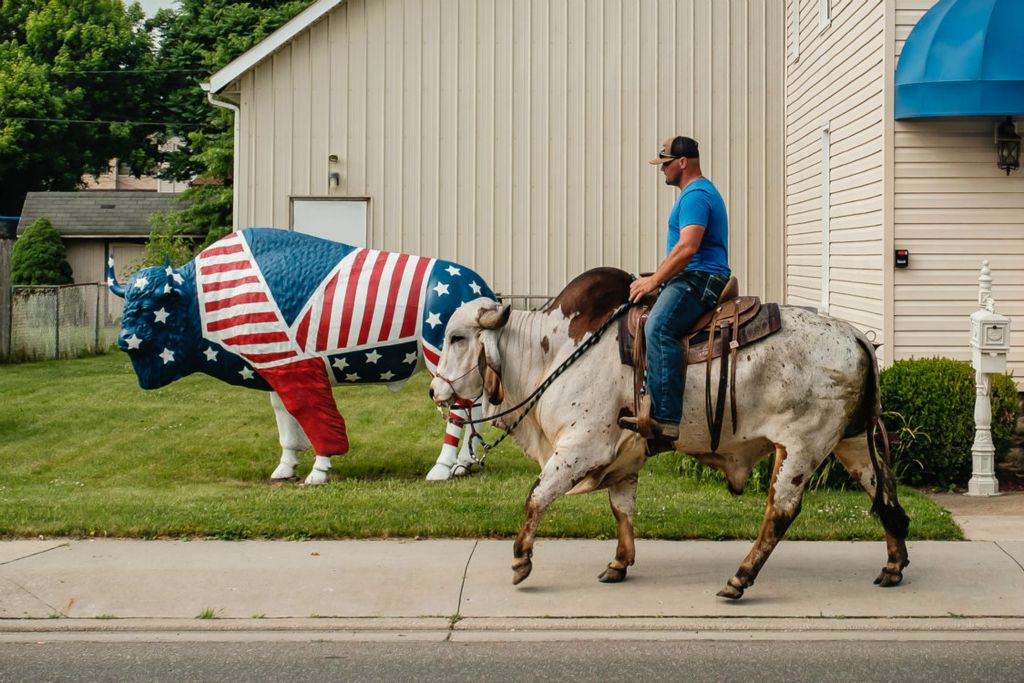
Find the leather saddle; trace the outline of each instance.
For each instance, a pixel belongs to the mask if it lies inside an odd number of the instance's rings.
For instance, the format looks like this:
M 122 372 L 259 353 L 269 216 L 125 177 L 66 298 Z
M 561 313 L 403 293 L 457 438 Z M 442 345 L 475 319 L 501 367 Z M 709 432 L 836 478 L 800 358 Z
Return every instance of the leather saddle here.
M 778 304 L 772 303 L 764 304 L 755 296 L 738 296 L 738 280 L 731 276 L 716 305 L 703 316 L 679 340 L 684 350 L 682 371 L 684 387 L 689 366 L 705 363 L 706 371 L 705 411 L 711 436 L 711 448 L 714 453 L 720 442 L 727 389 L 731 398 L 730 402 L 733 434 L 738 426 L 735 393 L 735 374 L 738 349 L 768 336 L 782 328 Z M 649 452 L 671 449 L 671 444 L 658 443 L 650 426 L 650 399 L 643 393 L 646 364 L 646 341 L 642 330 L 657 296 L 649 296 L 631 308 L 619 321 L 619 341 L 620 361 L 634 368 L 634 414 L 639 415 L 637 430 L 648 440 Z M 716 398 L 712 402 L 711 360 L 721 358 Z M 623 427 L 633 427 L 624 422 Z

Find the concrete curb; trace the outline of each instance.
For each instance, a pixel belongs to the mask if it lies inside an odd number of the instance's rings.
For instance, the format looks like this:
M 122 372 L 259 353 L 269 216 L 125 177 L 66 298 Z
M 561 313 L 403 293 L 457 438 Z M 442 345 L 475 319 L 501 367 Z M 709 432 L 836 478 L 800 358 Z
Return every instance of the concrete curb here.
M 274 619 L 181 620 L 177 619 L 122 619 L 0 620 L 0 642 L 319 642 L 486 642 L 576 640 L 643 640 L 652 641 L 719 640 L 755 640 L 990 641 L 1020 641 L 1024 636 L 1024 619 L 993 617 L 937 618 L 687 618 L 630 617 L 626 618 L 557 618 L 553 619 L 469 618 L 452 623 L 447 618 Z

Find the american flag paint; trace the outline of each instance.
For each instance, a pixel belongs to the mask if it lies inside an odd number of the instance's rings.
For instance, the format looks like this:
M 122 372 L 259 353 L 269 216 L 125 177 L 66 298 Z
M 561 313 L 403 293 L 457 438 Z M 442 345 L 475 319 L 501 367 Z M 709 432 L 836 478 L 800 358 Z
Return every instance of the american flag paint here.
M 279 307 L 276 289 L 293 285 L 304 275 L 301 263 L 295 263 L 295 277 L 266 277 L 261 262 L 261 250 L 279 248 L 278 241 L 264 229 L 248 229 L 230 234 L 198 255 L 195 272 L 203 337 L 241 356 L 259 371 L 314 357 L 324 358 L 335 383 L 376 381 L 389 382 L 407 378 L 415 368 L 421 352 L 428 369 L 435 370 L 443 342 L 444 326 L 456 308 L 464 302 L 493 293 L 478 275 L 469 269 L 444 260 L 331 243 L 307 236 L 303 238 L 334 245 L 338 262 L 326 269 L 293 317 Z
M 318 454 L 345 453 L 348 447 L 344 421 L 334 403 L 329 385 L 347 383 L 385 383 L 397 386 L 422 365 L 435 372 L 447 322 L 458 305 L 481 296 L 494 296 L 482 279 L 470 269 L 444 260 L 355 247 L 285 230 L 250 227 L 219 240 L 181 268 L 153 267 L 140 271 L 128 282 L 120 346 L 130 353 L 141 386 L 153 389 L 197 370 L 232 383 L 277 392 L 288 412 L 299 422 Z

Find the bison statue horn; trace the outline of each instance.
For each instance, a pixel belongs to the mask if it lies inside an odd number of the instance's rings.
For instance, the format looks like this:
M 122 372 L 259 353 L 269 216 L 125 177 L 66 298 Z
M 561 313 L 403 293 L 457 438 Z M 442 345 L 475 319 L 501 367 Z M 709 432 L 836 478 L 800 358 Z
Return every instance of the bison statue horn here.
M 115 274 L 114 261 L 113 256 L 109 256 L 107 263 L 107 283 L 113 293 L 121 298 L 125 298 L 125 286 L 118 282 Z

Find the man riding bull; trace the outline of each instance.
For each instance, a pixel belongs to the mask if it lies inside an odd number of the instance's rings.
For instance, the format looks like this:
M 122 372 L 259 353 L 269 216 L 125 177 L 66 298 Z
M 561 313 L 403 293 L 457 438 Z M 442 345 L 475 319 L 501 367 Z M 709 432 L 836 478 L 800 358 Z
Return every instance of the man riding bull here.
M 636 302 L 660 288 L 660 295 L 651 310 L 645 326 L 647 341 L 647 386 L 651 401 L 651 427 L 655 434 L 669 440 L 678 439 L 683 403 L 682 351 L 679 338 L 709 310 L 715 306 L 731 274 L 728 262 L 728 222 L 725 203 L 715 186 L 702 175 L 697 142 L 689 137 L 677 136 L 665 140 L 657 158 L 649 162 L 659 166 L 667 184 L 678 187 L 682 192 L 674 204 L 668 220 L 667 255 L 652 275 L 639 277 L 631 283 L 629 301 Z M 623 422 L 635 424 L 639 418 L 623 418 Z

